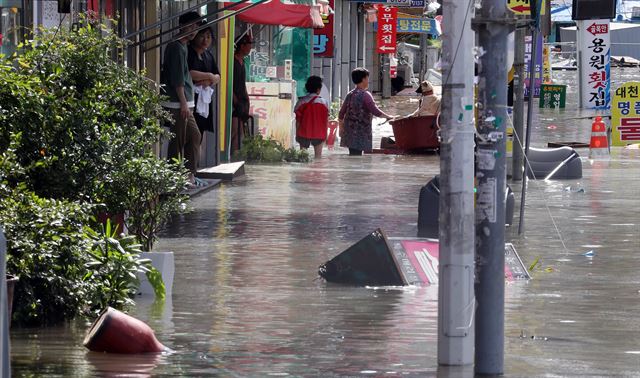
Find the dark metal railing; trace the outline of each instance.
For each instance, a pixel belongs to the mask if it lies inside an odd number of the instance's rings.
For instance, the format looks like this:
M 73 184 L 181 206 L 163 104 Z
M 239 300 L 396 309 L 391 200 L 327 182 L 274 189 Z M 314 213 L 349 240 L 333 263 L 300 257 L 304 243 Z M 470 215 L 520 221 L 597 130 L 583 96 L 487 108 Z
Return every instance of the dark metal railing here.
M 189 33 L 180 33 L 174 36 L 170 39 L 144 48 L 144 52 L 146 52 L 160 47 L 173 41 L 178 40 L 190 34 L 210 27 L 226 19 L 237 15 L 247 10 L 266 2 L 270 0 L 260 0 L 244 7 L 205 23 Z M 137 31 L 127 34 L 123 39 L 130 39 L 141 34 L 178 18 L 184 14 L 195 10 L 203 6 L 213 3 L 220 2 L 216 0 L 210 0 L 187 9 L 177 14 L 144 27 Z M 158 38 L 166 34 L 179 30 L 182 26 L 176 26 L 132 43 L 129 47 L 135 47 L 141 45 Z M 199 20 L 203 20 L 209 16 L 217 14 L 235 8 L 239 5 L 249 2 L 251 0 L 241 0 L 232 4 L 216 10 L 200 17 Z M 274 1 L 280 0 L 271 0 Z

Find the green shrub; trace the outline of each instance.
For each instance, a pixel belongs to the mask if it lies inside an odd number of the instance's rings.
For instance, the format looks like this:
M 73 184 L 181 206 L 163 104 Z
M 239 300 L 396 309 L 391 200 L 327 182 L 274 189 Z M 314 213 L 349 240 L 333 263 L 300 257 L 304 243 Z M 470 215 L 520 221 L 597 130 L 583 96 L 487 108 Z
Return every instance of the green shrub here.
M 265 139 L 259 134 L 255 136 L 246 138 L 243 140 L 241 149 L 234 154 L 234 160 L 243 160 L 249 162 L 265 162 L 270 163 L 286 161 L 289 162 L 310 162 L 309 153 L 305 150 L 297 150 L 294 148 L 285 149 L 281 142 L 270 137 Z
M 3 190 L 7 195 L 0 203 L 0 222 L 4 227 L 7 240 L 7 272 L 20 277 L 14 292 L 13 318 L 16 323 L 23 325 L 53 324 L 80 314 L 85 307 L 86 298 L 92 291 L 91 284 L 83 279 L 86 271 L 84 267 L 87 260 L 89 245 L 83 231 L 83 227 L 88 221 L 93 206 L 88 204 L 41 198 L 21 185 L 11 190 L 5 182 Z
M 131 159 L 123 163 L 118 170 L 113 172 L 105 186 L 105 191 L 109 193 L 127 209 L 128 216 L 125 222 L 130 233 L 136 236 L 144 251 L 151 251 L 159 231 L 173 215 L 187 210 L 186 204 L 188 197 L 182 192 L 187 183 L 188 172 L 180 161 L 171 162 L 158 159 L 149 154 L 145 156 Z
M 56 34 L 50 30 L 44 30 L 21 48 L 17 57 L 12 60 L 0 60 L 0 148 L 7 146 L 10 131 L 22 131 L 22 140 L 16 151 L 20 165 L 24 167 L 28 186 L 40 196 L 48 198 L 94 201 L 100 190 L 104 177 L 130 158 L 141 155 L 165 134 L 160 125 L 169 115 L 162 109 L 158 92 L 143 75 L 128 68 L 111 59 L 113 52 L 121 50 L 126 43 L 110 30 L 87 25 L 76 31 L 61 31 Z
M 125 67 L 112 59 L 114 52 L 121 51 L 126 44 L 109 29 L 87 25 L 77 30 L 56 32 L 44 30 L 20 48 L 18 55 L 0 59 L 0 223 L 5 226 L 8 246 L 7 272 L 20 276 L 14 303 L 14 322 L 26 325 L 53 324 L 93 310 L 108 303 L 115 306 L 126 305 L 136 283 L 130 280 L 132 268 L 146 270 L 133 256 L 136 249 L 131 238 L 114 242 L 115 238 L 99 239 L 85 229 L 98 226 L 90 220 L 97 211 L 115 213 L 130 211 L 129 228 L 145 249 L 150 249 L 159 229 L 172 214 L 185 209 L 185 197 L 180 194 L 186 183 L 185 168 L 179 163 L 169 163 L 150 153 L 150 147 L 167 135 L 160 126 L 170 118 L 160 105 L 158 91 L 144 76 Z M 157 270 L 147 276 L 152 284 L 160 282 Z
M 330 108 L 330 120 L 337 120 L 339 116 L 339 112 L 341 107 L 341 101 L 340 99 L 336 99 L 331 103 Z

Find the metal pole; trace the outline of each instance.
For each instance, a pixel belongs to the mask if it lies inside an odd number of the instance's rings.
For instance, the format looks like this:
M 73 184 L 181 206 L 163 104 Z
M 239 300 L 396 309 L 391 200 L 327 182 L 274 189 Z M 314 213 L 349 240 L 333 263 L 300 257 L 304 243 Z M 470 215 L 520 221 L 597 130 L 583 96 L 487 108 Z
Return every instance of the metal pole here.
M 11 377 L 10 358 L 10 351 L 9 328 L 10 320 L 8 310 L 8 300 L 5 265 L 6 259 L 6 241 L 2 227 L 0 225 L 0 307 L 0 327 L 1 331 L 0 350 L 0 356 L 1 360 L 0 367 L 0 375 L 3 377 Z
M 536 26 L 532 32 L 532 43 L 531 62 L 529 66 L 529 78 L 530 76 L 528 92 L 529 90 L 527 117 L 525 147 L 525 156 L 527 155 L 530 147 L 531 131 L 531 125 L 533 117 L 535 82 L 535 63 L 538 58 L 537 56 L 539 32 L 538 28 Z M 527 172 L 529 171 L 529 167 L 526 165 L 522 185 L 518 230 L 518 234 L 521 235 L 524 231 L 524 219 L 526 196 L 526 192 L 528 180 Z
M 509 32 L 513 30 L 514 18 L 507 9 L 505 0 L 484 0 L 480 9 L 480 16 L 473 20 L 478 33 L 481 52 L 479 68 L 479 97 L 476 174 L 477 188 L 476 213 L 476 226 L 477 276 L 475 282 L 475 291 L 477 303 L 476 313 L 475 372 L 479 374 L 502 374 L 504 362 L 504 261 L 506 165 L 507 73 L 507 42 Z
M 583 39 L 582 31 L 585 25 L 586 21 L 580 20 L 576 22 L 576 42 L 575 47 L 576 57 L 578 69 L 578 87 L 579 91 L 578 96 L 579 102 L 578 104 L 580 109 L 583 109 L 585 104 L 583 102 L 583 94 L 586 89 L 583 76 L 582 53 Z
M 513 119 L 514 137 L 512 151 L 513 151 L 512 166 L 512 180 L 517 181 L 522 180 L 523 172 L 523 152 L 521 143 L 524 139 L 524 78 L 525 66 L 524 62 L 526 29 L 518 28 L 515 33 L 514 77 L 513 90 L 514 96 Z
M 379 54 L 380 58 L 382 62 L 382 78 L 381 76 L 382 84 L 382 98 L 387 99 L 391 97 L 391 89 L 390 66 L 390 59 L 389 54 Z
M 440 245 L 438 327 L 438 364 L 443 365 L 464 365 L 473 363 L 474 334 L 473 319 L 475 301 L 473 288 L 475 240 L 474 225 L 474 202 L 473 183 L 474 167 L 473 56 L 474 34 L 471 28 L 475 0 L 444 0 L 443 5 L 443 18 L 458 21 L 444 23 L 442 64 L 443 68 L 443 94 L 442 99 L 440 159 L 439 239 Z
M 422 32 L 419 36 L 420 58 L 420 66 L 418 82 L 418 87 L 420 84 L 424 79 L 427 68 L 427 34 Z M 428 3 L 429 2 L 425 2 L 422 13 L 423 18 L 426 12 Z M 443 41 L 445 39 L 443 36 Z M 443 10 L 444 13 L 444 7 Z

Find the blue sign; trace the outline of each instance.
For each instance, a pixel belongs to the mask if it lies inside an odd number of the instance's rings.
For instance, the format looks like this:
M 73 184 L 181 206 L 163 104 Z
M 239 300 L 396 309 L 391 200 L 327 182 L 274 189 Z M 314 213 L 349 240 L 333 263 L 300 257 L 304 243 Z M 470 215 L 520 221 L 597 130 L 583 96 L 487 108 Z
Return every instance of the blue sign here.
M 414 6 L 412 5 L 413 1 L 425 1 L 423 0 L 364 0 L 366 1 L 358 0 L 347 0 L 349 1 L 367 3 L 382 4 L 399 7 L 410 7 Z
M 439 36 L 440 34 L 437 27 L 437 21 L 433 19 L 407 18 L 397 18 L 397 33 L 421 33 L 430 34 L 435 36 Z

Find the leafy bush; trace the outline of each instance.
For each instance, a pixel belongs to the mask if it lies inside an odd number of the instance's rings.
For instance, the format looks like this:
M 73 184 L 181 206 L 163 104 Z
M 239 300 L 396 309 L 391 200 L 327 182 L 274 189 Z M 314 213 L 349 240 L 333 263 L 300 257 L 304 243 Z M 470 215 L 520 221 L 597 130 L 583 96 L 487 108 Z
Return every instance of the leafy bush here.
M 249 162 L 269 162 L 269 163 L 286 161 L 289 162 L 310 162 L 309 153 L 305 150 L 297 150 L 294 148 L 285 149 L 283 145 L 277 140 L 270 138 L 264 138 L 259 133 L 258 135 L 244 139 L 240 150 L 236 151 L 234 155 L 234 160 L 243 160 Z
M 109 181 L 106 185 L 106 193 L 113 193 L 128 211 L 128 217 L 125 221 L 130 233 L 136 236 L 144 251 L 151 251 L 159 231 L 170 218 L 172 214 L 186 211 L 186 202 L 188 197 L 182 193 L 187 183 L 188 172 L 180 161 L 170 162 L 158 159 L 151 155 L 147 155 L 139 158 L 134 158 L 122 163 L 121 167 L 111 175 Z
M 330 108 L 330 120 L 336 120 L 338 119 L 339 113 L 341 106 L 341 101 L 340 99 L 336 99 L 331 103 Z
M 156 276 L 160 274 L 152 267 L 150 260 L 140 258 L 140 246 L 134 236 L 118 236 L 117 227 L 111 228 L 111 223 L 108 219 L 106 224 L 101 226 L 101 232 L 97 232 L 89 228 L 85 231 L 93 243 L 89 253 L 90 259 L 85 265 L 87 269 L 84 279 L 92 283 L 93 289 L 88 299 L 91 313 L 97 314 L 108 306 L 123 310 L 134 304 L 132 298 L 136 295 L 139 285 L 138 273 L 144 273 L 148 275 Z M 156 298 L 165 298 L 165 288 L 160 276 L 160 281 L 149 279 L 156 293 Z
M 4 227 L 7 239 L 7 273 L 19 276 L 14 295 L 13 318 L 18 324 L 27 325 L 53 324 L 65 319 L 72 318 L 83 311 L 86 296 L 92 292 L 91 284 L 83 279 L 86 271 L 83 267 L 87 260 L 89 246 L 83 232 L 83 226 L 87 221 L 93 206 L 88 204 L 41 198 L 21 185 L 11 191 L 5 184 L 4 190 L 9 196 L 0 201 L 0 222 Z
M 110 30 L 87 25 L 76 31 L 61 31 L 56 34 L 50 30 L 44 30 L 23 46 L 14 61 L 0 59 L 0 148 L 8 146 L 9 132 L 17 130 L 22 131 L 22 140 L 16 151 L 19 163 L 25 170 L 27 185 L 39 195 L 48 198 L 79 200 L 93 200 L 98 196 L 104 177 L 125 161 L 141 154 L 165 134 L 159 123 L 170 118 L 161 106 L 159 94 L 144 76 L 111 59 L 111 54 L 122 49 L 126 43 Z
M 185 209 L 185 197 L 179 194 L 186 182 L 185 170 L 180 163 L 169 163 L 152 155 L 149 148 L 166 135 L 160 125 L 170 117 L 161 107 L 158 92 L 142 74 L 132 71 L 112 59 L 112 54 L 123 49 L 125 42 L 108 29 L 87 25 L 77 30 L 55 32 L 44 30 L 20 48 L 19 54 L 8 59 L 0 57 L 0 223 L 5 226 L 8 248 L 7 272 L 20 276 L 14 300 L 14 322 L 26 325 L 53 324 L 107 304 L 118 306 L 127 304 L 135 284 L 131 279 L 132 269 L 147 269 L 134 256 L 138 248 L 131 238 L 118 241 L 114 236 L 101 238 L 85 229 L 97 226 L 90 219 L 98 210 L 113 213 L 130 211 L 129 226 L 140 244 L 150 250 L 158 230 L 171 214 Z M 148 277 L 151 284 L 161 282 L 159 273 L 152 269 Z

